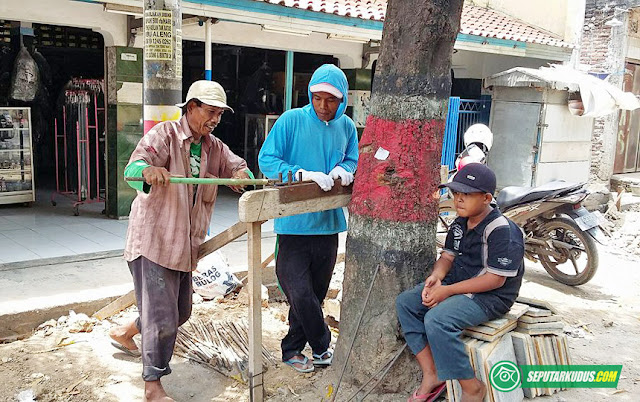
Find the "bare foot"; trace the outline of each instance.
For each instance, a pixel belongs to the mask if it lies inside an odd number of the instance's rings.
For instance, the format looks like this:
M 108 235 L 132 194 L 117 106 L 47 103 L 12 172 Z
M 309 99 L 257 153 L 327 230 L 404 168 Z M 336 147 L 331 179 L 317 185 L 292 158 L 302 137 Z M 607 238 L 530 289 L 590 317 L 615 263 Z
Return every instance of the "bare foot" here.
M 132 337 L 138 333 L 137 327 L 135 325 L 135 321 L 130 323 L 110 329 L 109 336 L 115 341 L 119 343 L 128 349 L 132 351 L 137 351 L 138 348 Z
M 417 395 L 423 395 L 431 393 L 435 388 L 441 384 L 441 382 L 439 382 L 435 373 L 431 375 L 423 374 L 423 378 L 420 386 L 417 391 Z
M 144 401 L 149 402 L 174 402 L 174 399 L 170 398 L 166 393 L 159 379 L 155 381 L 149 381 L 145 382 L 145 394 Z
M 463 380 L 459 381 L 461 385 L 462 389 L 461 402 L 482 402 L 486 393 L 486 387 L 484 383 L 478 379 L 474 378 L 475 379 Z

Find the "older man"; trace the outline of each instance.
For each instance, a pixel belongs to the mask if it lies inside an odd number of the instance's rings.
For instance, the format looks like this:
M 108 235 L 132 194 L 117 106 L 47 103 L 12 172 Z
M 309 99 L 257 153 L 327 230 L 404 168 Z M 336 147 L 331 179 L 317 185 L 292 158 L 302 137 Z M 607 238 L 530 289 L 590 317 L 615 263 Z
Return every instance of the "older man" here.
M 169 185 L 170 176 L 197 177 L 248 178 L 245 161 L 231 152 L 223 142 L 211 134 L 226 110 L 233 111 L 226 103 L 226 95 L 221 85 L 211 81 L 196 81 L 189 89 L 186 102 L 176 105 L 183 108 L 183 117 L 178 121 L 167 121 L 154 126 L 138 143 L 124 172 L 126 177 L 144 177 L 145 182 L 128 182 L 139 193 L 132 205 L 124 255 L 133 277 L 139 316 L 134 322 L 113 329 L 110 333 L 116 347 L 128 353 L 142 355 L 143 371 L 142 377 L 145 382 L 145 399 L 149 401 L 170 401 L 160 382 L 161 377 L 172 372 L 169 366 L 179 326 L 188 320 L 191 314 L 192 292 L 191 270 L 196 269 L 198 250 L 206 235 L 217 195 L 217 186 L 209 185 L 198 186 L 179 184 Z M 140 351 L 132 337 L 139 332 L 143 338 Z

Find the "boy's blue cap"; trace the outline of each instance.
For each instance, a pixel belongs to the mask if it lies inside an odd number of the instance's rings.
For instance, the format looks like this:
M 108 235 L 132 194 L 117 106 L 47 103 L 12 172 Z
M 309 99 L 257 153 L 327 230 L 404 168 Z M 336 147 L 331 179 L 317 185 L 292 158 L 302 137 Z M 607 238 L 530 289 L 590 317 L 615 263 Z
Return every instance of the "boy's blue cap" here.
M 485 193 L 494 194 L 496 187 L 496 177 L 493 171 L 485 165 L 480 163 L 470 163 L 460 170 L 456 174 L 451 182 L 439 186 L 439 188 L 447 187 L 452 191 L 462 193 Z

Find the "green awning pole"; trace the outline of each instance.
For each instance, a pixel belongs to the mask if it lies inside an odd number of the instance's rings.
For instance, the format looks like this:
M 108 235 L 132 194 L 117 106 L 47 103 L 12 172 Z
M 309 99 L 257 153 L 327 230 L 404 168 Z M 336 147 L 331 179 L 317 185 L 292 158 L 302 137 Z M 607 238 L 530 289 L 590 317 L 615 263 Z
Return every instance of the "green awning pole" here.
M 273 181 L 268 179 L 236 179 L 214 178 L 194 178 L 174 177 L 170 177 L 170 183 L 175 184 L 192 184 L 199 185 L 203 184 L 216 185 L 238 186 L 259 185 L 268 185 L 273 184 Z M 144 177 L 125 177 L 125 181 L 145 181 Z

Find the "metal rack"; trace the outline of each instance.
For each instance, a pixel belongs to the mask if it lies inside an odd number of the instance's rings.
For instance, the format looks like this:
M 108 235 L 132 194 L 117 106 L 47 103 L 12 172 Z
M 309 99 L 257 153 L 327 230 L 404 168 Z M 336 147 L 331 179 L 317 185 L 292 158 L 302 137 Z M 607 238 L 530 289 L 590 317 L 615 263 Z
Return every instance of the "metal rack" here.
M 101 183 L 100 177 L 104 172 L 104 149 L 101 154 L 101 143 L 104 143 L 104 136 L 101 137 L 99 121 L 105 121 L 105 102 L 102 81 L 75 79 L 71 82 L 70 88 L 65 91 L 65 103 L 62 107 L 62 130 L 59 130 L 58 117 L 54 121 L 55 145 L 56 191 L 51 196 L 52 205 L 56 205 L 55 197 L 57 193 L 75 201 L 73 205 L 74 215 L 79 216 L 79 206 L 85 204 L 104 202 L 105 198 L 104 180 Z M 102 101 L 102 108 L 98 105 Z

